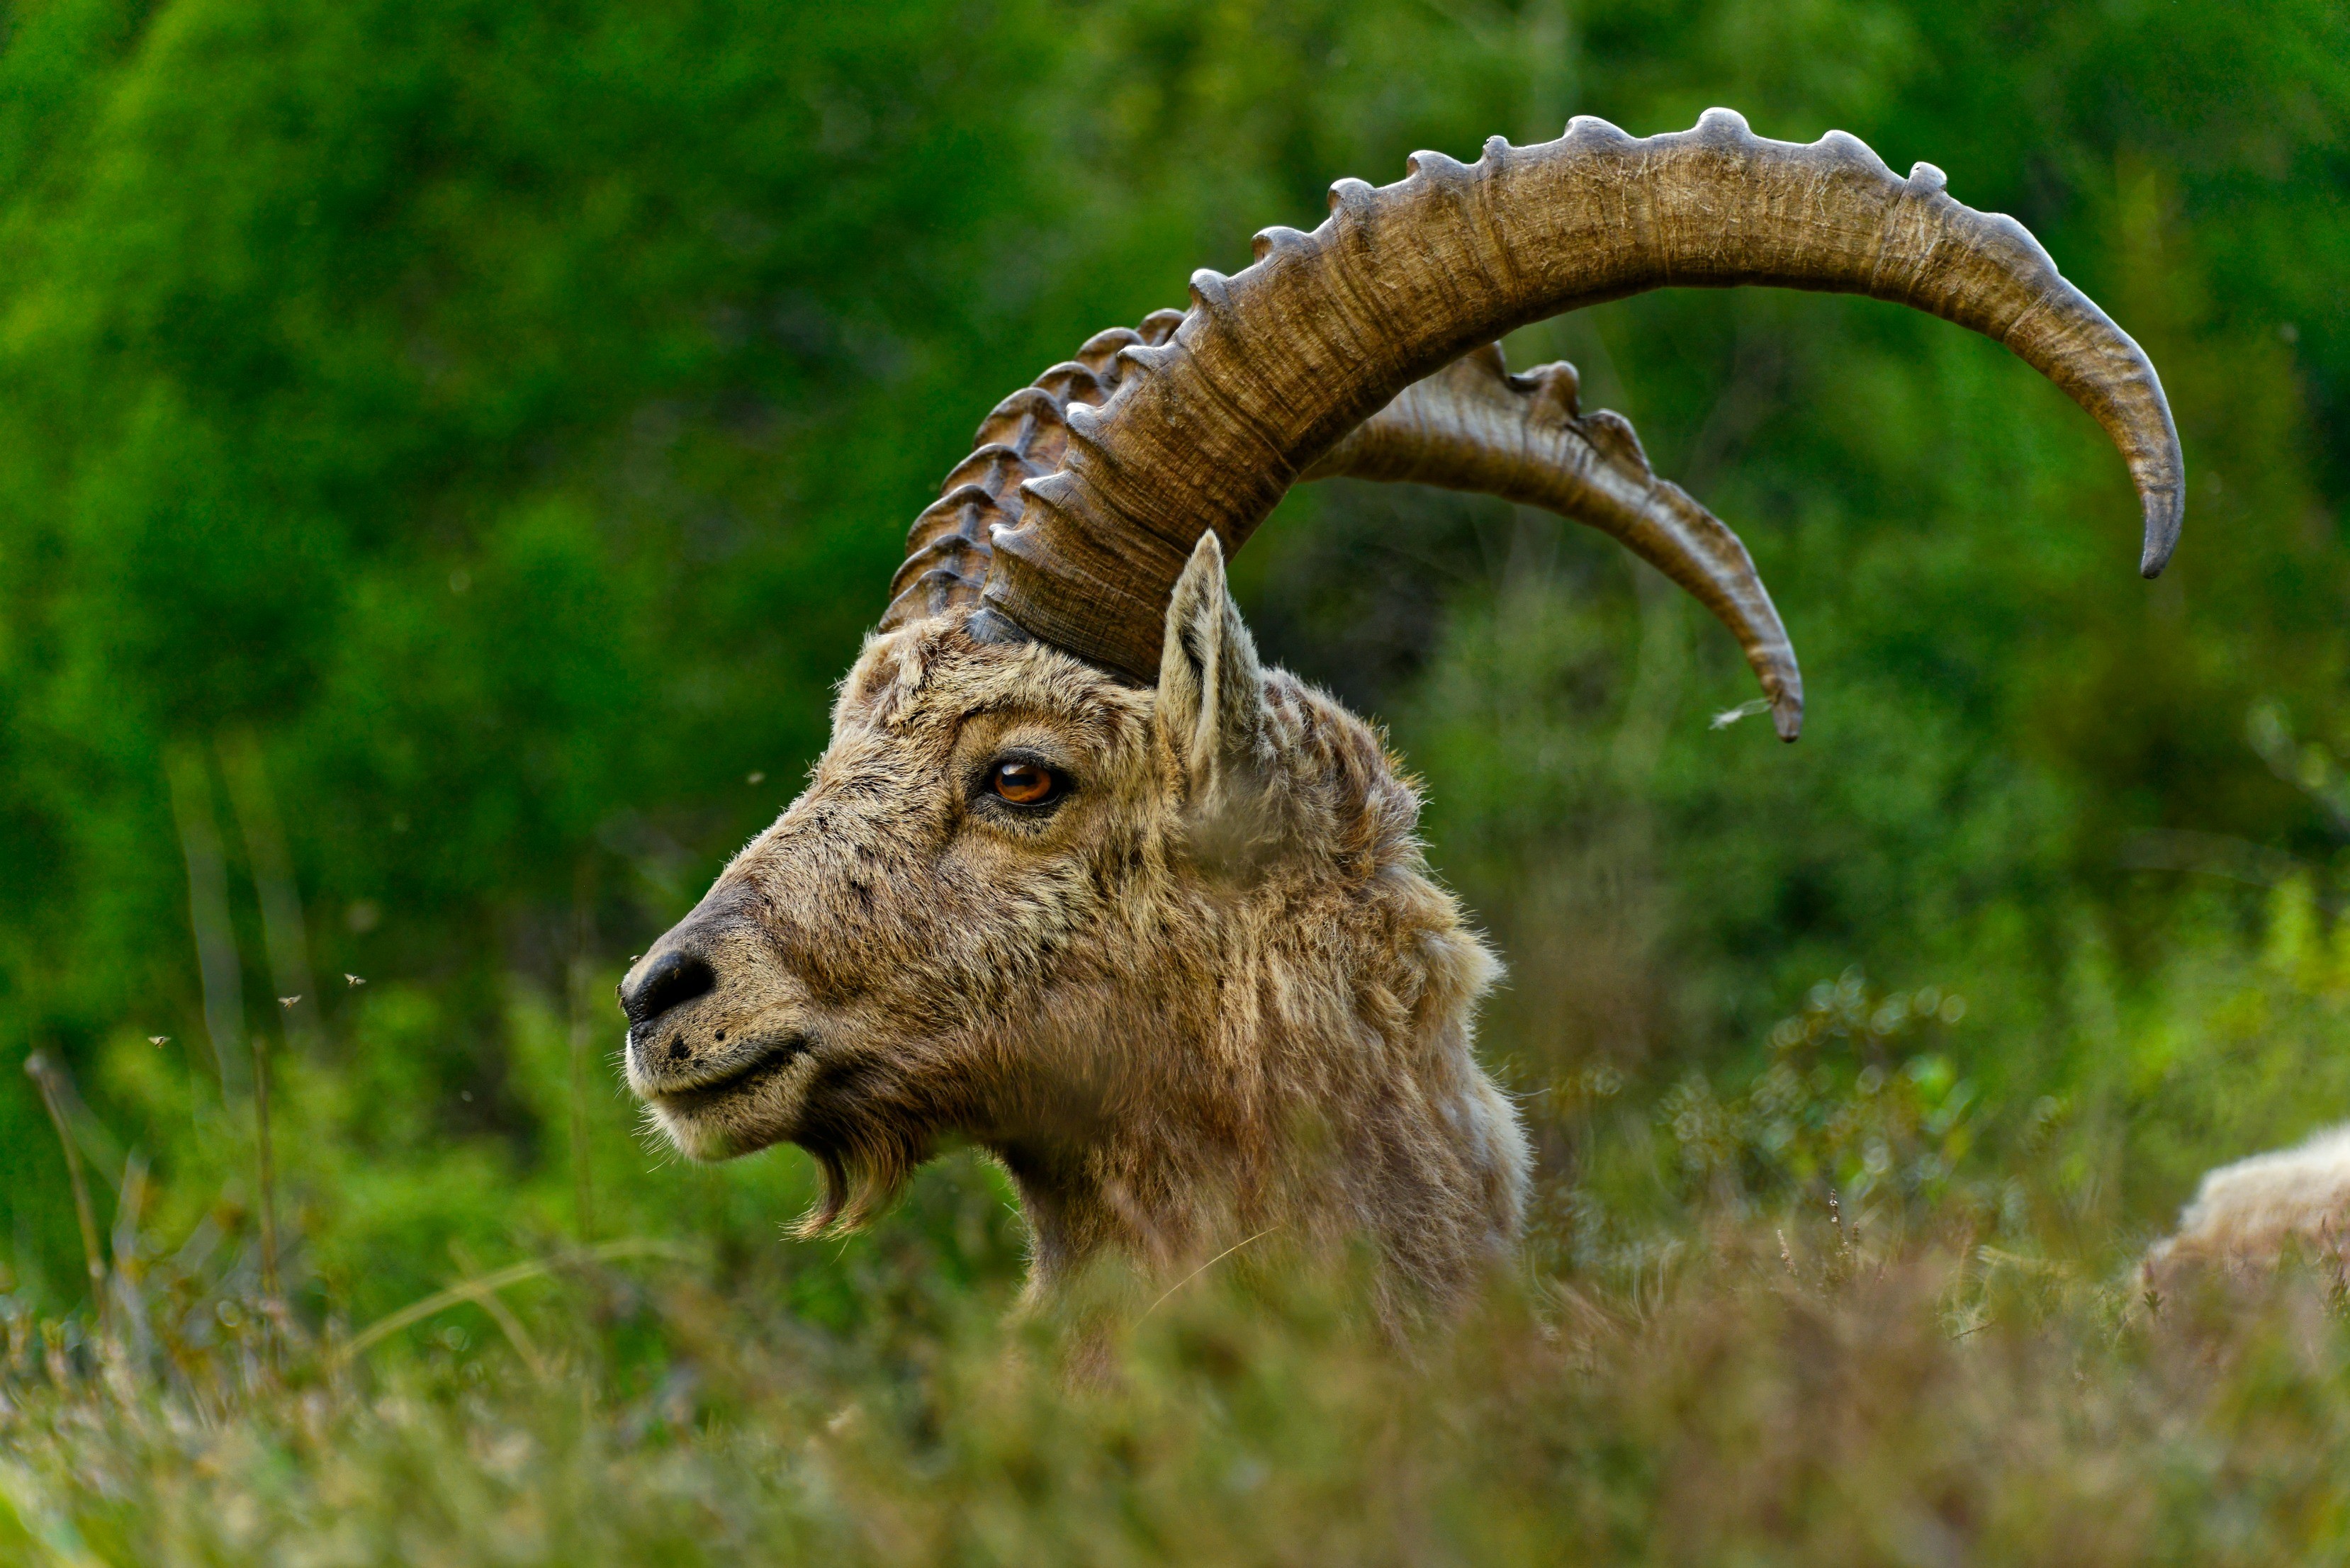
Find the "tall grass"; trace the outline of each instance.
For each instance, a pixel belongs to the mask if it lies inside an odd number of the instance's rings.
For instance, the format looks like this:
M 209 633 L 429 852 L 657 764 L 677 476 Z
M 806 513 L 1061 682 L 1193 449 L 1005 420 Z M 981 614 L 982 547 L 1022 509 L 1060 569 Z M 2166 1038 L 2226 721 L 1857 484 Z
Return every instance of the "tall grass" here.
M 1525 1263 L 1451 1333 L 1402 1352 L 1362 1324 L 1348 1279 L 1221 1263 L 1121 1331 L 1104 1373 L 1074 1374 L 1050 1326 L 1011 1315 L 1021 1244 L 999 1177 L 967 1156 L 931 1168 L 900 1210 L 845 1249 L 781 1241 L 806 1173 L 788 1153 L 713 1171 L 648 1168 L 617 1101 L 576 1101 L 574 1019 L 558 1004 L 516 1002 L 533 1093 L 589 1123 L 615 1239 L 580 1245 L 577 1164 L 556 1154 L 506 1186 L 504 1229 L 473 1236 L 412 1192 L 404 1247 L 386 1242 L 389 1199 L 351 1171 L 343 1075 L 294 1054 L 277 1082 L 286 1217 L 283 1297 L 268 1276 L 259 1219 L 234 1195 L 257 1124 L 191 1106 L 191 1145 L 213 1140 L 223 1198 L 195 1210 L 120 1191 L 109 1288 L 88 1186 L 94 1308 L 40 1317 L 10 1295 L 0 1394 L 0 1561 L 36 1563 L 848 1563 L 2263 1562 L 2334 1559 L 2350 1541 L 2350 1331 L 2338 1277 L 2294 1271 L 2266 1287 L 2150 1303 L 2133 1267 L 2149 1229 L 2109 1173 L 2203 1158 L 2248 1127 L 2285 1127 L 2283 1084 L 2327 1083 L 2350 988 L 2349 958 L 2286 892 L 2252 943 L 2211 941 L 2096 1027 L 2175 1044 L 2169 1066 L 2058 1099 L 2003 1100 L 1960 1069 L 2002 1022 L 1933 984 L 1887 991 L 1852 971 L 1823 981 L 1738 1074 L 1643 1078 L 1592 1069 L 1518 1084 L 1539 1136 L 1575 1156 L 1548 1174 Z M 450 1261 L 431 1289 L 350 1273 L 350 1252 L 412 1270 L 429 1233 Z M 47 1077 L 66 1161 L 81 1161 L 65 1083 Z M 182 1189 L 199 1179 L 198 1154 L 176 1149 Z
M 88 1344 L 55 1324 L 13 1334 L 0 1480 L 0 1549 L 16 1561 L 72 1563 L 1306 1563 L 2303 1561 L 2343 1548 L 2342 1475 L 2350 1457 L 2350 1332 L 2323 1280 L 2295 1280 L 2207 1319 L 2176 1306 L 2158 1319 L 2070 1262 L 1969 1248 L 1964 1226 L 1850 1230 L 1794 1215 L 1705 1224 L 1624 1251 L 1606 1268 L 1506 1285 L 1473 1321 L 1411 1359 L 1356 1328 L 1339 1290 L 1205 1279 L 1137 1329 L 1107 1385 L 1069 1378 L 1057 1343 L 971 1302 L 915 1342 L 881 1327 L 828 1334 L 778 1315 L 754 1293 L 713 1291 L 700 1262 L 633 1270 L 577 1257 L 538 1297 L 354 1357 L 251 1315 L 199 1359 L 161 1376 L 109 1376 Z

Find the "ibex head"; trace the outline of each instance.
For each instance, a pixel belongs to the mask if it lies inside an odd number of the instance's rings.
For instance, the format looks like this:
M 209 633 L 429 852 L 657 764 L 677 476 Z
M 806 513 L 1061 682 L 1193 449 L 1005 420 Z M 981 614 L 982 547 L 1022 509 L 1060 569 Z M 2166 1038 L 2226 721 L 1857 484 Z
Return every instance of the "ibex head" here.
M 1954 202 L 1927 164 L 1904 181 L 1840 132 L 1808 146 L 1762 141 L 1719 109 L 1691 131 L 1638 141 L 1590 119 L 1534 149 L 1492 141 L 1473 168 L 1424 152 L 1397 186 L 1337 185 L 1321 229 L 1259 235 L 1256 264 L 1232 278 L 1197 274 L 1191 308 L 1103 335 L 997 408 L 912 535 L 892 604 L 840 690 L 831 742 L 805 793 L 626 978 L 629 1082 L 681 1149 L 708 1158 L 795 1140 L 824 1164 L 828 1194 L 810 1222 L 854 1220 L 943 1137 L 971 1138 L 1001 1157 L 1023 1190 L 1044 1274 L 1103 1247 L 1172 1265 L 1235 1224 L 1369 1239 L 1394 1277 L 1444 1298 L 1513 1239 L 1525 1159 L 1513 1116 L 1470 1054 L 1471 1010 L 1493 965 L 1419 854 L 1416 794 L 1358 720 L 1258 659 L 1223 585 L 1223 565 L 1295 481 L 1343 473 L 1490 492 L 1602 527 L 1696 595 L 1739 637 L 1788 740 L 1801 724 L 1802 684 L 1783 628 L 1742 545 L 1722 524 L 1650 471 L 1628 424 L 1578 410 L 1571 366 L 1509 376 L 1493 342 L 1525 322 L 1657 286 L 1768 284 L 1893 298 L 1987 333 L 2059 383 L 2105 425 L 2127 461 L 2146 506 L 2145 573 L 2158 572 L 2178 531 L 2181 460 L 2159 380 L 2137 347 L 2063 277 L 2021 226 Z

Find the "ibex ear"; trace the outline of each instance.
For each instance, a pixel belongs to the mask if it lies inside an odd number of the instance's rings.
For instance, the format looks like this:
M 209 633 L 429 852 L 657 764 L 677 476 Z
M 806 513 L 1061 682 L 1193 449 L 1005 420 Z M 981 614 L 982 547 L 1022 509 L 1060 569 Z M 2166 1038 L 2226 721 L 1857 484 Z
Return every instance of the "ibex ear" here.
M 1253 640 L 1228 591 L 1219 536 L 1211 531 L 1202 535 L 1172 592 L 1166 618 L 1156 714 L 1159 742 L 1187 784 L 1191 801 L 1211 811 L 1242 804 L 1260 779 L 1263 709 L 1263 677 Z

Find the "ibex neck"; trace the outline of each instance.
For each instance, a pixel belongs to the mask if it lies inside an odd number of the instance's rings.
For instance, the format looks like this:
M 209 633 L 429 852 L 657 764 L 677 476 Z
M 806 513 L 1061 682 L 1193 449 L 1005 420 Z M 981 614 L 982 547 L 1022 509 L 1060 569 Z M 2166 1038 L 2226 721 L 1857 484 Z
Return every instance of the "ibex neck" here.
M 989 1142 L 1013 1178 L 1033 1235 L 1037 1287 L 1046 1288 L 1097 1260 L 1114 1258 L 1149 1275 L 1184 1266 L 1212 1251 L 1227 1230 L 1264 1220 L 1282 1150 L 1249 1108 L 1263 1096 L 1231 1074 L 1201 1070 L 1202 1046 L 1198 1037 L 1153 1042 L 1123 1041 L 1130 1071 L 1112 1076 L 1079 1126 L 1069 1126 L 1066 1103 L 1049 1123 Z M 1156 1070 L 1173 1062 L 1180 1071 Z
M 1275 1231 L 1308 1251 L 1336 1251 L 1367 1240 L 1405 1293 L 1452 1300 L 1473 1272 L 1509 1249 L 1517 1227 L 1526 1152 L 1511 1109 L 1475 1064 L 1470 1047 L 1470 1011 L 1492 968 L 1481 945 L 1456 922 L 1390 929 L 1388 941 L 1352 952 L 1338 965 L 1294 922 L 1295 940 L 1273 940 L 1234 956 L 1202 1016 L 1121 1033 L 1094 1122 L 1074 1137 L 1042 1131 L 992 1141 L 1018 1186 L 1035 1242 L 1035 1289 L 1045 1291 L 1100 1257 L 1116 1257 L 1150 1276 L 1179 1277 L 1235 1243 Z

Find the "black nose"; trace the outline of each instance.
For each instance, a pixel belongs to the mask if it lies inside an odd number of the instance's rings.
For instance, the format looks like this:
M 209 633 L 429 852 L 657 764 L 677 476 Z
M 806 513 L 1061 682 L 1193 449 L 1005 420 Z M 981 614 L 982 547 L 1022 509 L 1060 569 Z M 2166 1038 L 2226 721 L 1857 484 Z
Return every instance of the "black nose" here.
M 631 982 L 624 982 L 620 991 L 620 1005 L 632 1026 L 641 1026 L 674 1008 L 712 991 L 716 977 L 711 965 L 700 957 L 679 950 L 662 955 Z

